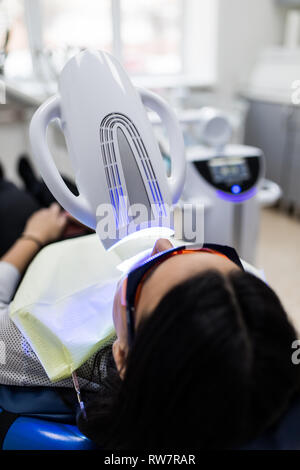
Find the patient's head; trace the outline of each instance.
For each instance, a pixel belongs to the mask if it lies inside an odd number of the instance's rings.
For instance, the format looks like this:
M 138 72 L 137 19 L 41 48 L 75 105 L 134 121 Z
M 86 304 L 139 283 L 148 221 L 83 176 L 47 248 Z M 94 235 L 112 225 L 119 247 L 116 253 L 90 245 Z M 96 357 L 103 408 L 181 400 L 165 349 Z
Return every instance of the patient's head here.
M 121 295 L 116 296 L 114 316 L 118 335 L 114 348 L 114 356 L 122 380 L 118 381 L 118 389 L 111 400 L 100 400 L 88 409 L 89 421 L 81 427 L 93 438 L 111 448 L 194 448 L 201 449 L 234 447 L 242 445 L 254 438 L 275 423 L 285 410 L 300 384 L 299 370 L 291 361 L 291 347 L 296 335 L 276 294 L 261 280 L 241 270 L 232 262 L 213 254 L 199 253 L 186 256 L 176 256 L 159 265 L 143 285 L 136 314 L 134 343 L 130 349 L 127 345 Z
M 166 294 L 177 285 L 196 275 L 206 272 L 210 270 L 214 270 L 226 276 L 228 273 L 239 270 L 238 266 L 226 257 L 206 252 L 189 253 L 189 256 L 175 256 L 167 260 L 160 264 L 147 276 L 142 288 L 134 317 L 136 327 L 150 314 L 152 313 Z M 125 293 L 127 285 L 125 280 L 119 284 L 114 300 L 113 317 L 118 339 L 114 347 L 114 353 L 116 362 L 120 370 L 123 369 L 123 363 L 126 358 L 128 349 L 127 339 L 126 308 L 126 304 Z M 159 239 L 155 244 L 151 256 L 170 249 L 174 248 L 168 239 Z

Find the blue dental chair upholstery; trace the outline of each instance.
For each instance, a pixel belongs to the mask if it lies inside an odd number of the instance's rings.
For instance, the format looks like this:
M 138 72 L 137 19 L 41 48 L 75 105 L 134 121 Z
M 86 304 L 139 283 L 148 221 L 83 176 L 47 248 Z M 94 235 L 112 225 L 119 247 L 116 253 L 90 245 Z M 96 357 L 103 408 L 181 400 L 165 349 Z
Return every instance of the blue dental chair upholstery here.
M 94 444 L 79 431 L 75 422 L 75 417 L 54 389 L 4 386 L 0 385 L 0 430 L 3 431 L 3 424 L 7 426 L 5 435 L 2 439 L 2 450 L 90 450 L 95 449 Z M 294 403 L 278 425 L 261 437 L 243 448 L 245 450 L 300 450 L 300 399 Z M 9 416 L 10 412 L 16 415 L 10 420 Z
M 88 450 L 93 449 L 93 445 L 90 440 L 83 436 L 75 425 L 66 424 L 34 418 L 18 417 L 13 423 L 9 429 L 2 445 L 2 450 Z M 0 417 L 1 420 L 1 412 Z
M 92 442 L 81 433 L 78 429 L 75 422 L 75 416 L 66 405 L 54 389 L 48 388 L 16 387 L 0 385 L 0 427 L 2 439 L 0 435 L 1 448 L 4 450 L 86 450 L 95 448 Z

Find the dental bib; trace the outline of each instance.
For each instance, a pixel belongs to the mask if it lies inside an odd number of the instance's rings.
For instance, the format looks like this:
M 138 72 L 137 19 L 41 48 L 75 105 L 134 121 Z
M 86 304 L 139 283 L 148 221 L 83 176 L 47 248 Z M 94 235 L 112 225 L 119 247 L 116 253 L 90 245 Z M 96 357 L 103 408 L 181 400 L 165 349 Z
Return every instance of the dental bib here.
M 125 237 L 140 230 L 158 226 L 172 228 L 171 206 L 179 200 L 185 178 L 185 160 L 183 138 L 176 116 L 164 100 L 152 92 L 134 87 L 125 71 L 117 60 L 109 54 L 98 51 L 85 50 L 68 61 L 60 74 L 58 94 L 50 98 L 37 110 L 32 119 L 30 127 L 30 138 L 35 162 L 46 184 L 58 202 L 79 221 L 96 231 L 105 248 L 109 249 Z M 47 127 L 52 120 L 58 121 L 65 138 L 79 196 L 75 196 L 67 187 L 59 173 L 48 147 L 46 139 Z M 170 145 L 170 176 L 166 176 L 166 169 L 146 111 L 146 107 L 158 114 L 168 134 Z
M 92 235 L 63 241 L 47 246 L 34 258 L 25 275 L 10 306 L 10 317 L 27 340 L 39 359 L 46 373 L 51 381 L 57 381 L 68 377 L 111 337 L 113 333 L 112 314 L 112 300 L 120 274 L 116 267 L 120 261 L 117 255 L 111 252 L 107 253 L 100 244 L 97 236 Z

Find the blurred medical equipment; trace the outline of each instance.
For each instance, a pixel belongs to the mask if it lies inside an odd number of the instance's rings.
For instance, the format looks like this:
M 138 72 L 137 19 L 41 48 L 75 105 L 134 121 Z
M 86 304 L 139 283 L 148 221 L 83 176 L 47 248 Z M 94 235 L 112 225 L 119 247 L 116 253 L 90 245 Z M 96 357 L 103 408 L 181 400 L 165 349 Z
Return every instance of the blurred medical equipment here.
M 161 225 L 166 213 L 166 206 L 170 207 L 179 199 L 185 179 L 185 160 L 182 134 L 175 114 L 161 98 L 147 90 L 135 90 L 126 73 L 116 59 L 107 53 L 95 51 L 85 51 L 70 59 L 59 76 L 59 93 L 49 99 L 38 109 L 33 117 L 30 128 L 30 137 L 36 163 L 48 187 L 60 204 L 77 219 L 88 226 L 96 230 L 97 220 L 96 213 L 99 205 L 108 205 L 114 209 L 114 213 L 108 217 L 109 227 L 115 226 L 122 232 L 130 225 L 131 232 L 147 227 L 150 219 L 152 225 Z M 46 132 L 49 124 L 53 119 L 58 119 L 65 137 L 77 184 L 79 196 L 75 197 L 64 183 L 54 163 L 46 142 Z M 159 149 L 146 113 L 145 106 L 157 112 L 166 126 L 170 140 L 171 174 L 167 177 Z M 142 204 L 147 210 L 140 214 L 138 224 L 128 211 L 128 207 L 138 203 Z M 102 240 L 107 249 L 122 238 L 116 233 L 115 237 L 111 235 Z
M 300 87 L 300 81 L 295 79 L 300 76 L 300 49 L 275 48 L 266 50 L 261 54 L 251 75 L 247 87 L 242 93 L 249 103 L 249 109 L 245 127 L 245 144 L 254 145 L 262 149 L 266 157 L 267 171 L 266 176 L 282 187 L 282 201 L 285 206 L 294 205 L 300 209 L 300 189 L 299 185 L 300 171 L 300 162 L 299 158 L 300 148 L 300 111 L 299 107 Z
M 240 145 L 229 145 L 231 130 L 229 122 L 225 115 L 213 108 L 203 108 L 202 115 L 198 115 L 199 123 L 198 127 L 203 145 L 195 145 L 186 147 L 187 163 L 187 174 L 181 200 L 193 204 L 202 203 L 205 211 L 204 240 L 212 243 L 227 244 L 236 248 L 242 258 L 251 263 L 255 262 L 255 251 L 259 227 L 260 206 L 274 203 L 278 198 L 280 194 L 278 186 L 263 179 L 264 175 L 264 157 L 261 149 Z
M 266 49 L 261 52 L 251 73 L 248 82 L 244 84 L 241 94 L 246 98 L 249 104 L 249 109 L 245 129 L 245 144 L 257 146 L 263 150 L 266 158 L 266 176 L 282 187 L 282 205 L 288 208 L 292 207 L 300 212 L 300 189 L 299 185 L 300 173 L 300 111 L 299 107 L 300 101 L 300 0 L 276 0 L 279 5 L 287 7 L 285 29 L 283 45 Z

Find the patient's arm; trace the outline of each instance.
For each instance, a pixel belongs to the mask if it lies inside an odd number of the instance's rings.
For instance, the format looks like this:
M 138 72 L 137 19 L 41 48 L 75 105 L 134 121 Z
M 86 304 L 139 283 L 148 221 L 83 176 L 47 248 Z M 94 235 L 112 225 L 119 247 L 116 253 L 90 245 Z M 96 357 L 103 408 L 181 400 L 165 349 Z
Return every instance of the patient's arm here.
M 42 209 L 34 213 L 29 219 L 25 227 L 24 234 L 24 238 L 20 237 L 9 250 L 0 260 L 3 261 L 16 267 L 20 273 L 23 273 L 26 268 L 35 255 L 43 245 L 59 238 L 66 224 L 66 215 L 60 211 L 58 204 L 54 203 L 47 209 Z
M 9 250 L 2 258 L 1 261 L 4 261 L 16 267 L 21 275 L 35 255 L 39 250 L 39 245 L 32 240 L 20 238 L 14 244 Z

